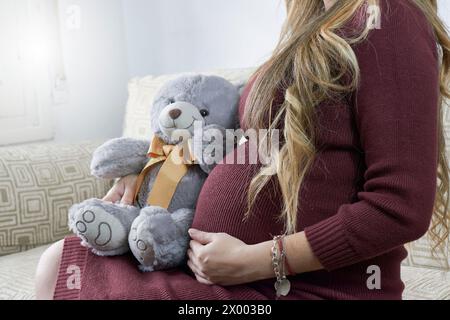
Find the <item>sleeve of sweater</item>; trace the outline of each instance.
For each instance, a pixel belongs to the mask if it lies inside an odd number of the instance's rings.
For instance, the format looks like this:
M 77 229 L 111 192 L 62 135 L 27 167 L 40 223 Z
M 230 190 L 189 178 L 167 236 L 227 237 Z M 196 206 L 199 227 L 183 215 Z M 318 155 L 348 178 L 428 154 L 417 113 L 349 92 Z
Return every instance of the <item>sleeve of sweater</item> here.
M 342 205 L 334 216 L 315 225 L 305 228 L 305 234 L 315 254 L 326 270 L 334 270 L 376 257 L 417 239 L 426 233 L 432 216 L 437 182 L 439 71 L 436 42 L 430 26 L 424 15 L 405 1 L 390 1 L 389 13 L 382 16 L 381 29 L 372 30 L 368 39 L 355 47 L 361 74 L 361 80 L 358 90 L 354 93 L 353 105 L 358 132 L 365 159 L 364 185 L 355 203 Z

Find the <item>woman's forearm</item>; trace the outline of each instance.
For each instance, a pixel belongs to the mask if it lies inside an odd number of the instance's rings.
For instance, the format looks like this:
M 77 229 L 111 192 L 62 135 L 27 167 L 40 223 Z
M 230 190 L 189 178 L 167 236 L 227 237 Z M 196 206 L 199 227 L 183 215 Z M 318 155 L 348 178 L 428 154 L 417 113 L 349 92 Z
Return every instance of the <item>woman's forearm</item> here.
M 320 270 L 324 268 L 323 267 L 318 259 L 314 254 L 308 241 L 305 233 L 301 232 L 287 237 L 286 240 L 286 254 L 289 260 L 288 260 L 294 272 L 299 274 L 302 273 Z
M 313 252 L 303 231 L 286 237 L 285 239 L 286 253 L 288 261 L 291 267 L 296 274 L 299 274 L 323 269 L 323 267 Z M 271 252 L 273 244 L 272 240 L 258 244 L 249 246 L 245 253 L 244 262 L 253 265 L 253 272 L 251 281 L 255 281 L 274 278 L 274 273 L 272 265 Z

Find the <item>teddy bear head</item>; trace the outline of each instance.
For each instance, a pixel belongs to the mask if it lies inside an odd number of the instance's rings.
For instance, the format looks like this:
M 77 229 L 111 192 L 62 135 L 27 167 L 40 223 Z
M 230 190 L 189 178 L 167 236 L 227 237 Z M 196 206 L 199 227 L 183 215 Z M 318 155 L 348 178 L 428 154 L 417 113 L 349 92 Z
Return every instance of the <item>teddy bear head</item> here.
M 192 137 L 194 133 L 195 124 L 204 126 L 213 125 L 218 125 L 226 129 L 232 129 L 236 127 L 237 119 L 237 110 L 240 96 L 238 88 L 225 79 L 216 76 L 190 75 L 180 77 L 170 81 L 162 87 L 155 98 L 151 111 L 152 132 L 167 142 L 174 144 L 178 142 L 175 137 L 190 135 Z

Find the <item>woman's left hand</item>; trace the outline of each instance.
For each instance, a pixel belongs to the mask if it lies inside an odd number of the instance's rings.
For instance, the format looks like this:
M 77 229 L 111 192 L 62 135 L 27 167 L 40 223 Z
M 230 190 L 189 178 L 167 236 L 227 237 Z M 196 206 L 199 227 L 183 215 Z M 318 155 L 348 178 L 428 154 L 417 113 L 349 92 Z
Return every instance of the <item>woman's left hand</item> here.
M 223 286 L 228 286 L 252 282 L 257 280 L 257 273 L 258 269 L 251 260 L 250 250 L 251 246 L 227 234 L 221 233 L 207 233 L 192 229 L 188 231 L 192 239 L 188 253 L 188 265 L 193 272 L 200 283 L 211 285 L 215 284 Z

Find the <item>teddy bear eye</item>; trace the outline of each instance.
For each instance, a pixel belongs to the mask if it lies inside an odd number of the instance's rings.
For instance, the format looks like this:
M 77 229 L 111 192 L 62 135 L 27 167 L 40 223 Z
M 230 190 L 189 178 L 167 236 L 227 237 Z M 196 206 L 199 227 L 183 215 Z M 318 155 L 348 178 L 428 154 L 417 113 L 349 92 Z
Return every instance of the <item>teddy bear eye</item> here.
M 174 104 L 176 102 L 174 98 L 170 98 L 169 100 L 169 104 Z
M 205 109 L 201 109 L 203 110 L 200 110 L 200 113 L 202 117 L 205 117 L 209 115 L 209 111 Z

